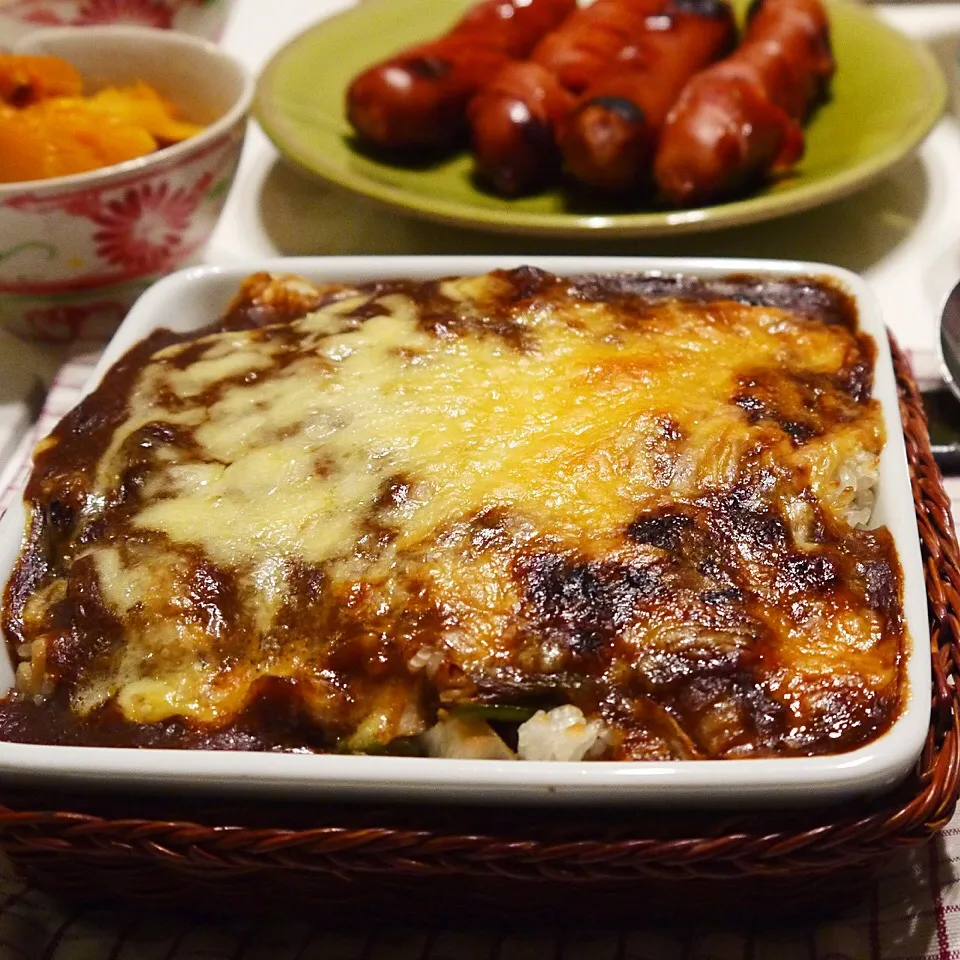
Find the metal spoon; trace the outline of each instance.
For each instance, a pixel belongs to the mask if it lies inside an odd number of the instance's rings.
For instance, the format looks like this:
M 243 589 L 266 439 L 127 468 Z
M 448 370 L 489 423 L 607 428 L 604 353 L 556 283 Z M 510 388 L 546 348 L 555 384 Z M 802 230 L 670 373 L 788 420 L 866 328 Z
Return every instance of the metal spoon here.
M 960 398 L 960 282 L 949 293 L 942 308 L 937 346 L 940 371 L 943 382 L 953 396 L 952 398 L 940 388 L 922 394 L 930 428 L 932 452 L 937 463 L 945 473 L 955 474 L 960 471 L 960 406 L 956 405 Z
M 938 341 L 938 352 L 940 369 L 943 380 L 954 395 L 960 400 L 960 282 L 950 292 L 942 308 Z

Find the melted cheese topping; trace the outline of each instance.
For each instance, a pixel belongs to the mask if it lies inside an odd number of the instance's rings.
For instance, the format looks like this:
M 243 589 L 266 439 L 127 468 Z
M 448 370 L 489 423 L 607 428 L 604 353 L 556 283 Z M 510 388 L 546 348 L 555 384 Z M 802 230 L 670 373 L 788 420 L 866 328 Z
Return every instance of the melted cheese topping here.
M 511 290 L 501 277 L 450 280 L 434 291 L 429 309 L 402 286 L 372 293 L 348 290 L 300 320 L 257 330 L 220 333 L 161 349 L 140 369 L 90 482 L 76 525 L 108 532 L 77 540 L 73 568 L 84 570 L 120 640 L 75 672 L 70 700 L 82 716 L 111 701 L 133 723 L 153 723 L 175 717 L 221 724 L 252 704 L 267 677 L 295 679 L 301 708 L 345 750 L 421 733 L 430 723 L 422 694 L 423 672 L 404 666 L 414 657 L 461 678 L 524 673 L 552 676 L 570 667 L 567 638 L 555 629 L 531 626 L 543 573 L 523 574 L 545 554 L 580 563 L 654 569 L 676 599 L 693 573 L 662 573 L 662 550 L 628 535 L 635 519 L 744 490 L 749 510 L 780 510 L 796 553 L 812 537 L 817 515 L 843 526 L 859 492 L 857 477 L 873 469 L 884 439 L 877 408 L 837 386 L 858 345 L 850 331 L 770 307 L 670 300 L 638 307 L 560 294 L 500 302 Z M 783 619 L 765 567 L 750 584 L 764 611 L 694 629 L 684 604 L 623 612 L 618 640 L 632 651 L 613 672 L 656 675 L 657 663 L 706 647 L 736 655 L 752 646 L 757 629 L 783 635 L 791 654 L 768 657 L 765 691 L 795 713 L 792 736 L 802 741 L 808 718 L 796 684 L 829 688 L 896 688 L 897 646 L 883 648 L 884 622 L 872 609 L 852 609 L 837 617 L 834 598 L 808 598 L 804 616 Z M 24 621 L 49 629 L 49 587 L 28 603 Z M 40 457 L 55 460 L 56 434 Z M 753 546 L 736 561 L 750 568 Z M 630 604 L 647 602 L 639 586 Z
M 161 352 L 133 395 L 130 414 L 102 465 L 98 486 L 109 488 L 125 468 L 124 443 L 139 427 L 158 421 L 190 428 L 198 448 L 158 466 L 144 491 L 150 504 L 137 515 L 137 525 L 201 545 L 214 562 L 233 566 L 287 556 L 315 564 L 352 555 L 370 506 L 393 476 L 415 478 L 418 490 L 403 504 L 401 544 L 418 543 L 450 524 L 495 505 L 506 505 L 536 523 L 541 532 L 569 542 L 623 526 L 645 505 L 734 484 L 758 442 L 768 468 L 783 474 L 802 463 L 818 499 L 833 498 L 838 464 L 860 448 L 880 449 L 879 423 L 856 421 L 796 453 L 785 435 L 770 449 L 765 426 L 745 429 L 743 410 L 729 403 L 741 370 L 788 368 L 800 358 L 805 372 L 828 374 L 842 364 L 846 344 L 825 327 L 785 329 L 782 315 L 746 307 L 716 315 L 669 304 L 636 337 L 617 333 L 602 306 L 534 309 L 522 320 L 538 346 L 524 354 L 493 336 L 439 339 L 418 329 L 415 305 L 399 295 L 377 301 L 390 313 L 343 333 L 341 318 L 362 302 L 350 299 L 292 325 L 301 339 L 295 350 L 252 333 L 211 337 L 201 358 L 182 371 L 174 366 L 178 355 L 196 345 Z M 206 391 L 225 383 L 213 404 L 205 406 Z

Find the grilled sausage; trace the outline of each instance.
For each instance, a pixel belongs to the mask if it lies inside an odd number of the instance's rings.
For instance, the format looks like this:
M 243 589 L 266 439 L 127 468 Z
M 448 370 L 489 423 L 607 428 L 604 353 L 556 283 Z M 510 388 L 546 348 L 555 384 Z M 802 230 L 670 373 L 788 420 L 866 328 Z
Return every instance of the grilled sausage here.
M 346 97 L 348 119 L 362 140 L 379 149 L 404 152 L 438 150 L 454 146 L 465 128 L 465 110 L 470 98 L 508 62 L 528 55 L 538 40 L 558 25 L 576 8 L 576 0 L 485 0 L 474 7 L 443 37 L 407 50 L 362 72 L 349 86 Z
M 575 103 L 575 96 L 561 85 L 554 74 L 539 64 L 529 61 L 509 64 L 498 73 L 496 78 L 473 99 L 467 109 L 475 166 L 478 176 L 499 195 L 515 196 L 530 192 L 548 183 L 559 171 L 559 156 L 554 131 Z
M 528 62 L 508 64 L 473 98 L 467 111 L 477 175 L 499 195 L 514 196 L 533 191 L 550 181 L 559 173 L 560 156 L 556 141 L 558 126 L 574 106 L 576 91 L 614 65 L 627 64 L 636 54 L 643 35 L 651 29 L 651 16 L 662 10 L 666 0 L 600 0 L 578 11 L 538 44 Z
M 754 6 L 743 43 L 730 57 L 695 76 L 684 89 L 665 121 L 654 164 L 655 179 L 662 195 L 673 204 L 688 206 L 712 202 L 737 194 L 770 173 L 794 165 L 803 153 L 802 123 L 826 93 L 834 68 L 830 47 L 828 21 L 819 0 L 762 0 Z
M 629 69 L 609 73 L 589 86 L 561 127 L 560 147 L 566 166 L 575 179 L 599 191 L 613 195 L 633 195 L 648 190 L 652 183 L 651 170 L 659 133 L 669 111 L 684 85 L 697 71 L 731 51 L 737 32 L 729 5 L 722 0 L 671 0 L 662 17 L 655 18 L 658 28 L 649 30 L 640 41 Z
M 601 74 L 611 69 L 620 61 L 632 58 L 632 46 L 649 29 L 648 18 L 662 10 L 665 0 L 596 0 L 592 5 L 580 9 L 555 30 L 539 42 L 534 49 L 531 59 L 553 73 L 563 87 L 579 94 Z

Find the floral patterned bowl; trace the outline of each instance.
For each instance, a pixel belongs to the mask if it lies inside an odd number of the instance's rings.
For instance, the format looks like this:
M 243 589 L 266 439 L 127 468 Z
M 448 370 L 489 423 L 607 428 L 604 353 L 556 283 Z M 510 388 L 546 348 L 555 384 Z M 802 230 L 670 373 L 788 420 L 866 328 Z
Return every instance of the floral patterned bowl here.
M 240 155 L 254 83 L 241 63 L 210 44 L 184 35 L 141 28 L 108 26 L 85 28 L 56 28 L 32 34 L 17 46 L 19 52 L 57 55 L 76 65 L 91 91 L 105 85 L 146 81 L 177 105 L 188 120 L 208 125 L 202 134 L 147 156 L 84 174 L 0 185 L 0 324 L 23 338 L 62 342 L 109 337 L 133 301 L 150 282 L 195 258 L 209 237 L 222 210 Z
M 0 45 L 12 45 L 25 35 L 40 28 L 55 26 L 129 25 L 177 30 L 212 40 L 219 39 L 234 0 L 0 0 Z

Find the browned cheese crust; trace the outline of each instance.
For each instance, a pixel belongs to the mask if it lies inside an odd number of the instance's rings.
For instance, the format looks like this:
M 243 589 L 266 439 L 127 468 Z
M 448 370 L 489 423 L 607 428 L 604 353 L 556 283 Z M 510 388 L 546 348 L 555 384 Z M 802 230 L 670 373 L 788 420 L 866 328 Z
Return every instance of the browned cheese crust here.
M 605 760 L 805 756 L 853 749 L 886 730 L 898 714 L 905 637 L 900 566 L 887 530 L 863 528 L 884 433 L 872 388 L 873 348 L 844 293 L 817 278 L 780 282 L 740 276 L 711 281 L 655 276 L 556 277 L 523 267 L 477 278 L 316 286 L 292 278 L 252 277 L 219 325 L 191 338 L 160 331 L 133 349 L 40 446 L 25 497 L 29 515 L 24 549 L 4 595 L 3 625 L 19 666 L 17 688 L 0 707 L 0 737 L 25 742 L 361 752 L 423 750 L 421 735 L 450 711 L 574 706 L 602 725 Z

